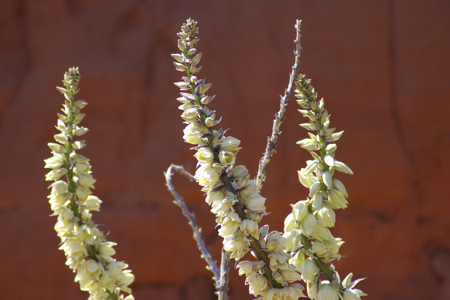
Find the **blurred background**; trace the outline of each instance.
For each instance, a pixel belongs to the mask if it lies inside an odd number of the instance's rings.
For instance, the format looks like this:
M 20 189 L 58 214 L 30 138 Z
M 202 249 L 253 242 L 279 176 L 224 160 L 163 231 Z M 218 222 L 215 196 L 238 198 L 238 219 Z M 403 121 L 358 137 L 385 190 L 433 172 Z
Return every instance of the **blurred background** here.
M 177 88 L 172 84 L 183 75 L 174 70 L 170 54 L 176 52 L 177 33 L 185 20 L 191 17 L 199 22 L 201 40 L 197 47 L 203 54 L 201 75 L 214 84 L 209 93 L 219 95 L 209 106 L 224 118 L 220 126 L 231 129 L 227 133 L 242 141 L 237 163 L 246 165 L 254 177 L 261 157 L 293 63 L 295 20 L 302 19 L 301 72 L 307 74 L 331 114 L 331 126 L 346 132 L 338 143 L 337 159 L 351 167 L 355 176 L 339 174 L 350 195 L 348 209 L 337 211 L 337 221 L 332 233 L 346 242 L 339 251 L 346 256 L 335 264 L 342 278 L 353 271 L 355 278 L 368 278 L 357 286 L 370 295 L 366 299 L 394 300 L 431 299 L 450 299 L 450 175 L 450 105 L 448 98 L 450 91 L 450 2 L 445 0 L 295 1 L 210 1 L 150 0 L 144 1 L 32 0 L 2 0 L 0 7 L 0 247 L 2 299 L 87 299 L 67 267 L 54 228 L 56 218 L 51 216 L 43 159 L 51 157 L 47 145 L 57 132 L 54 126 L 64 98 L 56 89 L 69 66 L 80 66 L 81 79 L 79 98 L 88 102 L 82 124 L 91 130 L 85 136 L 88 147 L 80 152 L 90 158 L 97 184 L 94 194 L 104 201 L 100 212 L 93 216 L 104 232 L 110 232 L 108 239 L 118 243 L 116 258 L 129 264 L 136 278 L 132 288 L 136 299 L 215 299 L 212 279 L 196 247 L 190 228 L 166 189 L 163 173 L 171 163 L 182 164 L 191 172 L 196 171 L 194 153 L 182 138 L 183 125 L 177 109 Z M 270 215 L 262 220 L 273 230 L 282 230 L 284 217 L 290 212 L 290 204 L 306 198 L 308 192 L 298 181 L 297 172 L 311 156 L 294 143 L 308 135 L 298 124 L 305 121 L 297 111 L 295 100 L 291 98 L 275 156 L 268 168 L 267 182 L 262 192 Z M 213 217 L 198 185 L 176 175 L 174 181 L 175 187 L 195 213 L 214 258 L 220 261 L 221 238 L 217 236 Z M 252 299 L 244 280 L 232 266 L 230 284 L 230 300 Z

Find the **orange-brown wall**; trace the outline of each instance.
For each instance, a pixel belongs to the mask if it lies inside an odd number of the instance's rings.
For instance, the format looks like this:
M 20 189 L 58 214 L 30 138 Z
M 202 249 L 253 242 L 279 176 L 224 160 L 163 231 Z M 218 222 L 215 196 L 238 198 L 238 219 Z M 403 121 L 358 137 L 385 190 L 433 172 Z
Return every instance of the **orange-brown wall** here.
M 46 198 L 48 193 L 43 160 L 51 155 L 47 145 L 55 133 L 56 115 L 62 104 L 62 97 L 55 89 L 68 67 L 79 65 L 82 77 L 79 98 L 88 102 L 84 124 L 91 130 L 86 136 L 88 147 L 81 152 L 90 158 L 97 181 L 95 192 L 104 202 L 101 211 L 93 216 L 117 247 L 117 258 L 128 263 L 137 278 L 132 286 L 136 299 L 214 299 L 211 275 L 200 258 L 189 227 L 165 187 L 163 172 L 171 163 L 182 164 L 193 173 L 196 162 L 182 138 L 183 125 L 177 109 L 177 89 L 172 83 L 182 75 L 174 70 L 170 54 L 176 52 L 176 33 L 189 16 L 199 21 L 201 40 L 198 47 L 203 54 L 201 75 L 214 84 L 209 93 L 219 95 L 210 107 L 223 117 L 222 127 L 231 129 L 227 133 L 242 140 L 238 161 L 255 174 L 279 104 L 279 95 L 284 92 L 293 60 L 295 18 L 302 19 L 302 72 L 312 79 L 319 96 L 325 98 L 333 126 L 346 132 L 338 144 L 337 158 L 350 166 L 356 175 L 339 175 L 350 194 L 348 209 L 337 212 L 337 226 L 331 232 L 346 242 L 341 249 L 344 258 L 336 264 L 342 278 L 352 271 L 356 278 L 367 277 L 359 286 L 373 300 L 450 299 L 450 116 L 450 1 L 409 1 L 331 1 L 296 0 L 292 1 L 169 1 L 120 1 L 2 0 L 0 7 L 0 211 L 1 299 L 87 299 L 74 281 L 74 274 L 64 265 L 65 257 L 53 228 L 55 221 Z M 262 193 L 272 214 L 264 219 L 274 230 L 280 230 L 291 204 L 306 198 L 307 190 L 298 182 L 296 171 L 304 166 L 309 154 L 294 143 L 307 135 L 297 124 L 305 122 L 297 111 L 297 104 L 291 98 L 276 154 L 269 167 L 267 181 Z M 197 217 L 214 257 L 218 260 L 221 242 L 214 228 L 214 219 L 197 185 L 177 176 L 175 185 Z M 230 300 L 252 299 L 237 272 L 232 267 Z

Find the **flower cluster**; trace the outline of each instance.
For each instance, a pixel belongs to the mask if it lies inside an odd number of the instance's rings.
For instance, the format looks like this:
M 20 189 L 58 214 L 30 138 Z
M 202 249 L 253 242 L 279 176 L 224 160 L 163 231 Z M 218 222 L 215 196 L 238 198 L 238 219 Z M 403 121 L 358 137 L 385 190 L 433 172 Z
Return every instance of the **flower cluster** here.
M 265 200 L 257 191 L 255 181 L 249 180 L 250 176 L 245 166 L 234 166 L 237 154 L 240 149 L 240 141 L 234 137 L 226 136 L 222 129 L 218 130 L 212 128 L 221 121 L 216 119 L 216 112 L 211 110 L 206 106 L 215 98 L 205 94 L 212 84 L 196 76 L 201 69 L 198 65 L 202 55 L 196 51 L 195 45 L 198 41 L 196 22 L 189 18 L 179 33 L 178 47 L 182 53 L 172 54 L 175 60 L 174 64 L 177 70 L 186 73 L 182 81 L 174 84 L 180 88 L 181 97 L 176 99 L 183 104 L 178 108 L 183 111 L 181 115 L 187 125 L 185 129 L 183 138 L 187 143 L 195 145 L 193 149 L 197 151 L 195 155 L 198 161 L 198 168 L 195 174 L 195 178 L 202 187 L 202 191 L 207 193 L 206 202 L 211 205 L 211 210 L 216 216 L 220 236 L 224 238 L 224 250 L 231 252 L 231 257 L 238 261 L 250 252 L 258 261 L 242 261 L 238 263 L 239 274 L 245 274 L 250 293 L 260 299 L 275 300 L 279 299 L 288 300 L 294 300 L 300 297 L 306 297 L 302 292 L 303 288 L 300 284 L 294 282 L 301 280 L 298 269 L 289 262 L 291 255 L 286 252 L 286 239 L 278 232 L 274 231 L 270 232 L 267 225 L 260 227 L 258 224 L 266 213 Z
M 65 114 L 58 114 L 59 119 L 56 127 L 61 133 L 54 136 L 57 143 L 48 143 L 53 156 L 45 161 L 45 167 L 52 169 L 46 176 L 46 181 L 55 181 L 51 186 L 49 202 L 54 213 L 58 218 L 55 229 L 62 242 L 60 249 L 65 251 L 67 259 L 66 264 L 76 273 L 75 282 L 79 281 L 81 290 L 90 292 L 90 300 L 113 299 L 125 299 L 120 292 L 132 293 L 128 286 L 133 282 L 134 277 L 130 270 L 124 270 L 129 266 L 112 258 L 116 251 L 112 247 L 117 244 L 105 240 L 105 235 L 100 231 L 92 220 L 90 211 L 98 211 L 102 201 L 91 193 L 95 180 L 91 174 L 91 168 L 88 158 L 75 152 L 85 146 L 85 140 L 74 140 L 75 136 L 83 136 L 89 129 L 78 126 L 85 115 L 79 111 L 88 104 L 84 100 L 74 101 L 74 95 L 79 92 L 78 85 L 80 76 L 77 68 L 71 68 L 65 73 L 63 81 L 65 88 L 56 87 L 65 97 L 65 102 L 62 110 Z M 131 293 L 125 300 L 133 300 Z M 66 181 L 60 180 L 65 175 Z
M 307 161 L 307 166 L 298 171 L 299 180 L 309 191 L 309 196 L 307 200 L 297 202 L 293 207 L 293 211 L 285 220 L 284 236 L 287 240 L 286 248 L 293 256 L 291 262 L 300 269 L 302 278 L 307 284 L 307 292 L 310 299 L 331 300 L 336 300 L 340 298 L 346 300 L 355 300 L 367 294 L 353 287 L 361 280 L 351 282 L 352 273 L 348 275 L 341 283 L 337 272 L 331 262 L 340 259 L 339 249 L 343 242 L 340 238 L 334 238 L 328 228 L 334 227 L 336 218 L 334 210 L 347 207 L 348 194 L 344 185 L 341 181 L 333 177 L 336 170 L 348 174 L 353 174 L 350 168 L 343 163 L 335 159 L 336 146 L 335 142 L 342 136 L 343 132 L 334 133 L 335 128 L 330 128 L 330 116 L 324 106 L 323 98 L 319 101 L 310 80 L 301 74 L 296 81 L 296 90 L 297 102 L 303 109 L 299 110 L 302 115 L 308 118 L 310 122 L 299 125 L 317 134 L 309 133 L 309 137 L 298 142 L 300 146 L 311 153 L 313 160 Z M 322 275 L 328 280 L 321 280 Z

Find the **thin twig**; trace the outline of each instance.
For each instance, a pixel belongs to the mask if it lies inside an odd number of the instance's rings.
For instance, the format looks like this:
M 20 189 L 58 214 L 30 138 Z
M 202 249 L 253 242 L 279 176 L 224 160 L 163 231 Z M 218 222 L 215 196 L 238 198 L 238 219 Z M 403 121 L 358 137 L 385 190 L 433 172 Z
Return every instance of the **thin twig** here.
M 222 252 L 221 265 L 220 271 L 221 275 L 220 280 L 220 286 L 216 289 L 222 293 L 218 293 L 219 297 L 217 298 L 220 300 L 229 300 L 227 292 L 228 291 L 229 273 L 229 269 L 231 265 L 230 261 L 230 257 L 231 253 L 222 248 Z
M 211 271 L 214 274 L 213 279 L 214 280 L 219 300 L 228 300 L 228 294 L 227 296 L 230 261 L 230 253 L 222 249 L 222 264 L 220 270 L 218 267 L 206 247 L 203 239 L 201 235 L 201 228 L 198 227 L 194 213 L 191 213 L 184 202 L 182 197 L 176 192 L 172 184 L 172 180 L 173 170 L 189 178 L 192 182 L 196 181 L 193 175 L 188 172 L 181 166 L 174 165 L 172 164 L 164 174 L 166 179 L 166 184 L 169 191 L 175 198 L 174 203 L 181 208 L 183 214 L 188 220 L 194 234 L 193 237 L 196 240 L 198 248 L 202 254 L 201 257 L 206 261 L 208 265 L 207 269 Z
M 281 133 L 280 129 L 281 123 L 285 120 L 284 116 L 288 103 L 288 101 L 293 92 L 294 88 L 294 83 L 298 70 L 300 66 L 300 55 L 302 48 L 300 44 L 301 31 L 300 30 L 301 20 L 296 20 L 296 38 L 294 41 L 296 45 L 296 51 L 294 51 L 295 58 L 295 62 L 292 68 L 292 73 L 290 74 L 290 78 L 288 86 L 283 97 L 281 96 L 280 109 L 276 115 L 273 124 L 272 133 L 268 140 L 265 152 L 259 163 L 258 173 L 256 180 L 256 184 L 258 192 L 260 192 L 265 182 L 267 169 L 268 164 L 272 158 L 275 151 L 277 139 Z

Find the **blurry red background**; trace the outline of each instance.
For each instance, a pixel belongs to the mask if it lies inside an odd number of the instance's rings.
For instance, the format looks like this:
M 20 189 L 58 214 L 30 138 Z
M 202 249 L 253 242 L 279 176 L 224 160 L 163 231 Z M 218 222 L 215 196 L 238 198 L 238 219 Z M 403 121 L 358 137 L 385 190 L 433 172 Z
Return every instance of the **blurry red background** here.
M 118 1 L 2 0 L 0 12 L 0 216 L 1 299 L 86 299 L 88 294 L 80 292 L 73 273 L 64 264 L 65 258 L 53 227 L 56 222 L 46 198 L 48 193 L 43 160 L 51 155 L 47 145 L 57 132 L 53 125 L 64 98 L 55 89 L 68 67 L 79 66 L 82 78 L 79 98 L 89 102 L 83 124 L 91 130 L 86 136 L 88 147 L 81 153 L 90 158 L 97 181 L 95 194 L 105 202 L 93 218 L 118 246 L 116 258 L 127 262 L 137 278 L 132 286 L 136 299 L 215 299 L 211 277 L 191 237 L 191 230 L 165 186 L 163 172 L 171 163 L 182 164 L 193 173 L 195 169 L 194 153 L 182 139 L 183 124 L 177 109 L 177 89 L 172 83 L 180 79 L 181 73 L 175 71 L 170 54 L 176 52 L 176 33 L 189 16 L 199 21 L 201 40 L 197 48 L 203 53 L 201 75 L 214 84 L 209 93 L 219 95 L 209 106 L 224 118 L 221 127 L 230 128 L 228 134 L 243 140 L 237 163 L 246 165 L 253 175 L 264 149 L 293 61 L 295 19 L 302 19 L 302 63 L 300 72 L 307 74 L 331 114 L 331 126 L 346 132 L 338 143 L 337 158 L 350 166 L 356 175 L 338 175 L 349 191 L 349 209 L 337 211 L 337 226 L 331 232 L 346 242 L 341 249 L 344 258 L 336 264 L 342 278 L 352 271 L 356 278 L 367 277 L 359 286 L 372 299 L 450 299 L 450 224 L 449 211 L 450 87 L 450 1 L 305 1 Z M 296 173 L 311 156 L 294 143 L 306 136 L 306 131 L 297 125 L 304 122 L 292 97 L 274 158 L 269 166 L 267 181 L 262 193 L 272 214 L 262 220 L 276 230 L 282 230 L 283 219 L 290 211 L 289 205 L 305 198 L 308 192 L 298 181 Z M 175 186 L 194 212 L 215 258 L 220 261 L 221 238 L 216 235 L 214 219 L 197 185 L 177 176 Z M 232 267 L 230 299 L 252 299 L 242 279 Z

